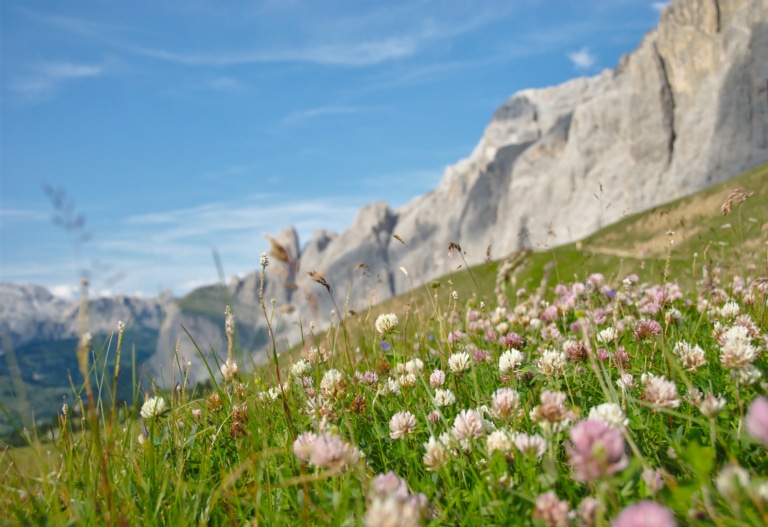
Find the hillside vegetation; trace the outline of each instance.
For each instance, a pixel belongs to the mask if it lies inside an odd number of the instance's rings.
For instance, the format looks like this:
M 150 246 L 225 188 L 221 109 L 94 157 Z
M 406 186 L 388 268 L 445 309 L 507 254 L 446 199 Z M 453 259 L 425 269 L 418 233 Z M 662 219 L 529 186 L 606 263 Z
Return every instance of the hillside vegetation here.
M 628 526 L 652 523 L 658 527 L 704 522 L 716 525 L 765 525 L 768 521 L 768 252 L 768 165 L 722 185 L 619 222 L 578 243 L 517 255 L 466 270 L 458 247 L 453 247 L 456 272 L 366 310 L 331 320 L 327 332 L 304 327 L 304 344 L 278 357 L 275 342 L 268 345 L 269 364 L 250 372 L 238 360 L 236 319 L 219 314 L 229 336 L 227 360 L 209 365 L 217 380 L 200 394 L 179 363 L 179 384 L 170 392 L 150 391 L 130 405 L 118 401 L 110 384 L 117 373 L 90 360 L 91 344 L 85 339 L 78 344 L 80 370 L 96 372 L 74 389 L 83 405 L 61 408 L 53 443 L 32 429 L 23 434 L 29 446 L 2 452 L 1 524 L 240 525 L 461 525 Z M 204 313 L 203 293 L 187 301 Z M 420 270 L 404 269 L 415 282 Z M 724 216 L 721 207 L 730 199 L 730 212 Z

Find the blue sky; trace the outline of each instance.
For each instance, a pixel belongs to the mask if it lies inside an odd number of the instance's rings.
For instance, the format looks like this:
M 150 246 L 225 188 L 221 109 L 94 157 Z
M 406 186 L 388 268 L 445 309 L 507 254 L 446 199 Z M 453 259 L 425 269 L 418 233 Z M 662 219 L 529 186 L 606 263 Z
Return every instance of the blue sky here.
M 342 2 L 274 0 L 259 2 L 168 1 L 50 2 L 4 0 L 0 5 L 2 20 L 0 146 L 0 281 L 43 284 L 64 295 L 75 287 L 82 268 L 90 270 L 95 291 L 151 295 L 168 288 L 178 295 L 218 279 L 211 249 L 218 250 L 227 276 L 253 271 L 267 245 L 263 233 L 275 233 L 290 223 L 296 226 L 304 243 L 316 229 L 346 230 L 360 206 L 381 199 L 396 207 L 436 186 L 445 167 L 470 154 L 495 109 L 519 89 L 547 86 L 614 67 L 620 56 L 635 49 L 644 34 L 657 25 L 661 2 L 642 0 L 548 1 L 544 0 L 472 1 Z M 83 214 L 86 242 L 52 222 L 54 208 L 43 185 L 62 190 L 73 217 Z

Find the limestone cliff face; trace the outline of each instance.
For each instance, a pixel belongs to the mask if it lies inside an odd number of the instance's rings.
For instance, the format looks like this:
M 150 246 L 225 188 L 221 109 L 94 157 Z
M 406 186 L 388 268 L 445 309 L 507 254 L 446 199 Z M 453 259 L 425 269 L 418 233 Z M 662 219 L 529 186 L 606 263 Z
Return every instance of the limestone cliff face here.
M 447 257 L 449 241 L 460 243 L 470 264 L 481 262 L 490 244 L 497 258 L 521 247 L 541 248 L 577 240 L 622 217 L 696 191 L 768 161 L 768 0 L 675 0 L 662 12 L 658 28 L 647 34 L 635 51 L 623 57 L 614 70 L 607 70 L 594 77 L 576 79 L 554 87 L 524 90 L 514 95 L 497 110 L 471 156 L 446 169 L 442 182 L 432 191 L 393 211 L 385 203 L 374 203 L 362 209 L 351 227 L 340 235 L 319 230 L 301 251 L 292 228 L 277 236 L 296 261 L 290 269 L 291 288 L 283 287 L 285 271 L 276 266 L 268 268 L 264 296 L 284 311 L 276 332 L 280 346 L 298 342 L 298 322 L 325 325 L 333 308 L 363 309 L 368 305 L 373 291 L 377 302 L 408 290 L 408 277 L 414 285 L 454 270 L 461 261 Z M 260 277 L 259 271 L 230 285 L 242 312 L 253 304 Z M 336 306 L 322 286 L 312 282 L 307 271 L 320 271 L 334 291 Z M 264 324 L 257 312 L 253 324 Z M 392 237 L 401 236 L 407 247 Z

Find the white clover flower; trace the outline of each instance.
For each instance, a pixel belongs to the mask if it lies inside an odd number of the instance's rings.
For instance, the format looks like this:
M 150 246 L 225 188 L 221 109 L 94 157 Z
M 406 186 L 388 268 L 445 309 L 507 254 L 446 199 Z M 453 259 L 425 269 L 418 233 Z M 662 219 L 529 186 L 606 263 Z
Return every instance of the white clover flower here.
M 309 462 L 312 452 L 314 443 L 317 437 L 312 431 L 299 434 L 296 438 L 293 445 L 293 451 L 295 455 L 300 461 Z
M 564 353 L 553 350 L 545 350 L 537 362 L 540 372 L 547 377 L 556 377 L 561 376 L 565 373 L 566 357 Z
M 380 391 L 381 395 L 385 396 L 392 395 L 400 395 L 401 391 L 399 382 L 394 379 L 388 378 L 382 384 Z
M 748 329 L 742 326 L 734 326 L 727 330 L 723 336 L 725 342 L 721 347 L 721 362 L 724 367 L 729 368 L 742 368 L 754 362 L 758 355 L 757 349 L 751 345 L 751 340 L 749 334 Z
M 678 358 L 682 366 L 689 372 L 696 372 L 699 368 L 707 363 L 704 350 L 698 345 L 693 346 L 685 341 L 680 341 L 673 347 L 673 352 Z
M 146 399 L 141 408 L 140 413 L 141 417 L 145 419 L 150 419 L 161 415 L 166 410 L 166 404 L 163 398 L 159 397 L 151 397 Z
M 715 483 L 718 492 L 729 501 L 737 498 L 740 490 L 747 489 L 750 483 L 750 474 L 746 470 L 739 466 L 734 464 L 729 464 L 723 468 L 716 478 Z
M 455 395 L 449 390 L 437 389 L 435 395 L 435 403 L 437 407 L 442 407 L 449 406 L 455 404 L 456 400 Z
M 524 362 L 525 354 L 516 349 L 509 349 L 500 355 L 499 364 L 499 370 L 502 375 L 506 375 L 515 371 Z
M 730 375 L 732 379 L 733 379 L 743 386 L 749 386 L 755 384 L 762 376 L 761 371 L 752 364 L 748 364 L 741 368 L 735 368 L 731 370 Z
M 489 457 L 495 451 L 499 451 L 505 454 L 510 453 L 514 447 L 512 440 L 508 432 L 501 430 L 496 430 L 489 434 L 486 439 L 486 447 Z
M 375 323 L 375 327 L 377 331 L 381 334 L 386 334 L 391 332 L 395 330 L 399 324 L 398 317 L 394 313 L 385 314 L 379 315 Z
M 618 337 L 618 331 L 613 327 L 608 327 L 598 333 L 597 338 L 598 341 L 604 343 L 610 343 L 616 341 Z
M 404 368 L 406 372 L 412 374 L 417 375 L 423 372 L 424 368 L 424 364 L 423 361 L 417 358 L 415 358 L 408 361 L 404 364 Z
M 443 385 L 445 382 L 446 377 L 444 372 L 440 370 L 434 370 L 430 376 L 430 385 L 433 389 Z
M 455 417 L 452 431 L 453 437 L 460 441 L 462 440 L 477 439 L 484 436 L 486 432 L 486 425 L 480 413 L 475 410 L 463 410 Z
M 518 392 L 510 388 L 503 387 L 497 390 L 492 397 L 492 408 L 490 412 L 492 416 L 498 419 L 508 420 L 517 416 L 520 410 L 520 397 Z
M 644 392 L 641 398 L 655 406 L 665 408 L 677 408 L 680 404 L 680 400 L 675 383 L 662 376 L 658 376 L 649 373 L 641 375 L 644 386 Z
M 628 425 L 629 421 L 620 406 L 614 403 L 604 403 L 590 409 L 589 419 L 602 421 L 610 427 L 620 429 Z
M 616 381 L 617 386 L 623 390 L 631 389 L 634 385 L 634 378 L 632 374 L 624 373 Z
M 291 368 L 291 374 L 297 378 L 306 376 L 311 372 L 312 368 L 312 364 L 306 359 L 301 359 L 293 364 Z
M 416 376 L 412 373 L 408 373 L 398 377 L 398 383 L 403 387 L 415 387 L 417 380 Z
M 323 395 L 329 398 L 334 398 L 340 395 L 343 395 L 346 387 L 346 384 L 342 373 L 338 370 L 334 369 L 330 369 L 324 374 L 320 384 L 320 389 Z
M 449 463 L 451 458 L 451 454 L 448 449 L 449 439 L 446 433 L 437 440 L 434 436 L 430 436 L 429 441 L 423 445 L 425 449 L 425 453 L 423 459 L 427 471 L 436 472 Z
M 728 319 L 733 319 L 737 317 L 740 313 L 740 306 L 735 302 L 731 301 L 726 303 L 718 310 L 721 317 Z
M 466 352 L 458 352 L 451 355 L 448 360 L 448 364 L 451 371 L 456 374 L 461 374 L 469 370 L 471 366 L 471 362 L 470 355 Z
M 704 416 L 711 419 L 715 417 L 720 413 L 727 403 L 727 400 L 723 397 L 718 397 L 711 393 L 708 393 L 698 405 L 699 409 Z
M 238 377 L 239 373 L 239 367 L 234 360 L 228 360 L 222 364 L 220 368 L 222 375 L 225 381 L 234 381 Z
M 393 415 L 389 423 L 390 431 L 391 431 L 390 436 L 393 439 L 400 439 L 413 433 L 417 425 L 416 417 L 408 411 L 402 411 Z
M 543 437 L 537 434 L 535 435 L 530 435 L 523 433 L 514 433 L 512 439 L 515 446 L 522 454 L 531 454 L 538 458 L 542 457 L 546 451 L 547 446 L 546 441 Z

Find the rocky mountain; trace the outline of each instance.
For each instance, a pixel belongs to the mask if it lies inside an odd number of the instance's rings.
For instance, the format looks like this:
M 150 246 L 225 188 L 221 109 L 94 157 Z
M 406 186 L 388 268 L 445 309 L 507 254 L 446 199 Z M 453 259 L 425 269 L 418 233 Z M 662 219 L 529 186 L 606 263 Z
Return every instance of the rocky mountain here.
M 725 180 L 768 161 L 768 0 L 675 0 L 663 10 L 658 28 L 647 34 L 635 51 L 623 57 L 614 70 L 607 70 L 594 77 L 576 79 L 554 87 L 517 92 L 496 111 L 472 155 L 448 168 L 436 189 L 393 211 L 384 203 L 372 203 L 361 210 L 350 229 L 340 234 L 318 231 L 301 250 L 296 231 L 289 227 L 276 236 L 294 259 L 288 277 L 267 269 L 267 299 L 275 299 L 276 307 L 294 311 L 282 315 L 278 334 L 295 344 L 297 321 L 323 323 L 335 307 L 324 288 L 313 282 L 307 271 L 320 271 L 334 290 L 338 304 L 344 304 L 349 290 L 349 308 L 366 308 L 374 290 L 376 302 L 407 290 L 409 279 L 415 285 L 455 269 L 461 261 L 448 255 L 448 242 L 460 243 L 470 264 L 481 262 L 489 245 L 497 258 L 522 247 L 538 248 L 572 242 L 624 217 Z M 231 284 L 228 294 L 244 307 L 255 305 L 259 271 Z M 172 342 L 179 332 L 167 327 Z M 401 236 L 407 247 L 392 237 Z
M 306 332 L 310 322 L 325 326 L 333 309 L 365 309 L 374 293 L 376 302 L 408 290 L 410 280 L 414 286 L 455 269 L 463 261 L 448 254 L 449 241 L 460 244 L 470 265 L 484 260 L 489 244 L 496 258 L 522 247 L 540 248 L 574 241 L 628 215 L 694 192 L 768 161 L 768 0 L 675 0 L 664 9 L 657 29 L 648 33 L 634 52 L 623 57 L 615 68 L 590 78 L 579 78 L 554 87 L 524 90 L 513 95 L 495 113 L 471 155 L 448 168 L 437 188 L 393 211 L 386 203 L 373 203 L 360 210 L 351 228 L 340 234 L 319 230 L 303 247 L 291 226 L 274 236 L 276 254 L 266 272 L 264 296 L 280 349 L 297 342 L 300 326 Z M 265 317 L 258 299 L 261 269 L 227 286 L 203 288 L 182 299 L 165 302 L 155 354 L 146 367 L 156 374 L 169 371 L 176 341 L 181 355 L 193 362 L 193 374 L 205 374 L 199 355 L 182 328 L 189 330 L 201 350 L 226 355 L 223 318 L 224 305 L 233 305 L 244 351 L 253 358 L 262 353 L 266 339 Z M 57 334 L 38 322 L 66 308 L 30 290 L 24 300 L 34 314 L 27 318 L 2 311 L 14 334 Z M 332 288 L 336 305 L 327 290 L 307 274 L 317 270 Z M 408 247 L 392 237 L 396 233 Z
M 79 335 L 79 318 L 80 302 L 66 300 L 55 296 L 45 287 L 33 285 L 18 285 L 0 282 L 0 322 L 15 348 L 33 342 L 70 339 L 76 339 Z M 118 321 L 146 329 L 159 330 L 162 318 L 159 301 L 155 299 L 119 295 L 111 298 L 96 298 L 88 302 L 87 331 L 95 335 L 106 335 L 113 331 Z

